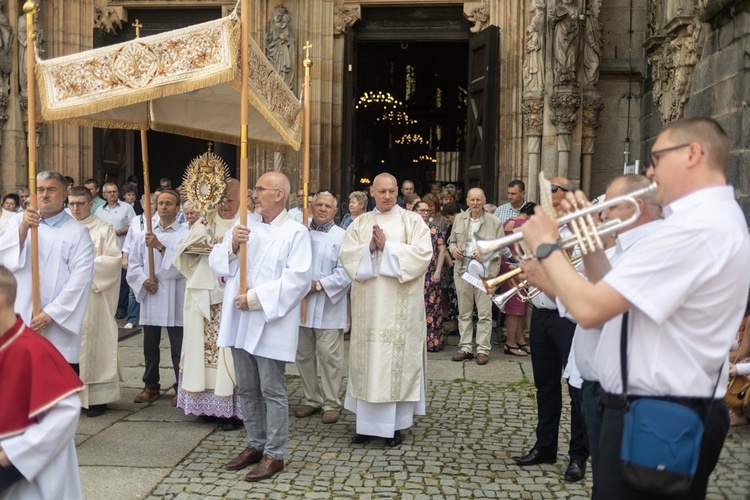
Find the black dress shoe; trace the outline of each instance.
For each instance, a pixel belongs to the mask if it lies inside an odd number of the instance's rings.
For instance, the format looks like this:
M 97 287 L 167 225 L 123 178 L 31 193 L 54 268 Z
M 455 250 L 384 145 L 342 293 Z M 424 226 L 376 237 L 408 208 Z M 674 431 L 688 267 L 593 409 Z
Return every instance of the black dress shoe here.
M 351 442 L 354 444 L 360 444 L 368 442 L 372 439 L 372 436 L 360 434 L 355 433 L 353 437 L 351 438 Z
M 570 482 L 574 482 L 581 481 L 585 474 L 586 462 L 580 460 L 572 459 L 564 475 L 564 480 Z
M 533 449 L 526 455 L 512 458 L 518 465 L 525 466 L 547 463 L 551 464 L 556 462 L 556 458 L 554 455 L 550 456 L 541 454 L 538 450 Z
M 384 441 L 385 446 L 391 447 L 395 447 L 401 444 L 403 440 L 400 431 L 396 430 L 393 437 L 391 438 L 385 438 Z
M 101 416 L 107 408 L 107 404 L 99 404 L 97 405 L 92 405 L 87 409 L 85 411 L 86 416 L 93 418 Z

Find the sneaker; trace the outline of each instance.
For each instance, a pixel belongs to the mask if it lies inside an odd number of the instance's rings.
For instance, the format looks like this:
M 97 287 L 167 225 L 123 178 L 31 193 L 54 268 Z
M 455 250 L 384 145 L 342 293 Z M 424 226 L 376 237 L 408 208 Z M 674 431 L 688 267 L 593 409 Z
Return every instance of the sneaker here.
M 129 322 L 122 327 L 125 329 L 132 329 L 134 328 L 134 324 Z

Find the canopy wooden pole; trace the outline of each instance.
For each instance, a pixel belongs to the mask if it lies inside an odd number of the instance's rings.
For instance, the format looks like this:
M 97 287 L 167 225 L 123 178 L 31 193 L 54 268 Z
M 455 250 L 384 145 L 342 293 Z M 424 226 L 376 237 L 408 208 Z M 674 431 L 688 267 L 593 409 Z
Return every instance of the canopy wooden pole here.
M 304 47 L 305 53 L 305 58 L 303 62 L 305 69 L 303 100 L 303 109 L 304 115 L 303 130 L 304 128 L 303 137 L 304 144 L 303 155 L 303 185 L 304 197 L 302 211 L 302 223 L 307 226 L 308 224 L 308 209 L 310 159 L 310 118 L 311 112 L 310 108 L 311 96 L 311 70 L 312 62 L 309 56 L 309 51 L 312 46 L 308 40 Z M 307 302 L 304 298 L 301 304 L 301 322 L 306 324 L 306 316 Z
M 241 36 L 240 40 L 241 54 L 241 91 L 240 95 L 241 123 L 241 147 L 239 180 L 240 184 L 240 199 L 239 224 L 247 227 L 248 155 L 248 134 L 249 112 L 248 107 L 249 63 L 248 56 L 249 44 L 249 0 L 241 0 Z M 239 293 L 244 295 L 247 291 L 247 243 L 241 243 L 239 249 L 239 270 L 240 276 Z
M 151 212 L 151 198 L 149 164 L 147 130 L 144 129 L 140 131 L 142 160 L 143 168 L 143 179 L 145 206 L 143 206 L 146 223 L 146 229 L 147 233 L 153 233 L 152 220 L 153 215 Z M 155 270 L 153 248 L 147 247 L 148 264 L 149 272 L 149 276 L 152 281 L 155 279 Z
M 28 129 L 27 140 L 28 146 L 29 206 L 36 210 L 38 206 L 36 180 L 37 170 L 36 161 L 37 157 L 36 150 L 36 106 L 35 73 L 35 46 L 34 15 L 36 11 L 34 2 L 30 0 L 24 3 L 23 9 L 26 14 L 27 44 L 27 69 Z M 38 227 L 31 227 L 31 248 L 32 288 L 32 308 L 34 317 L 41 313 Z

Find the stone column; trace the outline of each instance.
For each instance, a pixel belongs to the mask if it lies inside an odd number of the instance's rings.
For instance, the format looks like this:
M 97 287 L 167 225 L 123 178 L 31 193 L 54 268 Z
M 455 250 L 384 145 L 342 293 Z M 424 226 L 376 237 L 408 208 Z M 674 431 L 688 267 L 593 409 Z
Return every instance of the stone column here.
M 544 100 L 542 94 L 525 93 L 522 107 L 522 111 L 524 116 L 524 124 L 527 137 L 528 157 L 528 179 L 526 192 L 528 200 L 538 200 L 537 189 L 538 187 L 537 178 L 541 168 L 541 144 L 542 140 L 544 119 L 543 115 L 544 107 Z
M 570 161 L 571 139 L 572 133 L 578 122 L 578 113 L 581 103 L 581 98 L 574 87 L 570 86 L 562 86 L 558 89 L 550 96 L 549 103 L 552 110 L 551 121 L 557 128 L 557 142 L 558 160 L 557 175 L 564 177 L 569 178 L 569 167 Z
M 594 150 L 594 146 L 596 135 L 596 129 L 600 127 L 599 119 L 599 115 L 604 106 L 603 100 L 599 91 L 595 90 L 585 90 L 583 97 L 582 124 L 583 125 L 582 140 L 582 161 L 581 184 L 580 188 L 586 193 L 591 196 L 591 183 L 592 161 Z

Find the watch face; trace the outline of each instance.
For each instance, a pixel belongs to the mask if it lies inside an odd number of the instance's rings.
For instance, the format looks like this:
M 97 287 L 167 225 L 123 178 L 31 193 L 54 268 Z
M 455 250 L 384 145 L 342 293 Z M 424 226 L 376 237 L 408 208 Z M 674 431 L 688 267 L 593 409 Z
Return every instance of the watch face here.
M 552 245 L 548 244 L 544 243 L 546 244 L 541 244 L 537 249 L 537 259 L 541 260 L 542 259 L 546 257 L 551 253 L 552 249 Z

